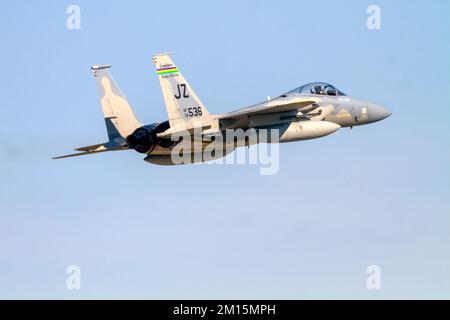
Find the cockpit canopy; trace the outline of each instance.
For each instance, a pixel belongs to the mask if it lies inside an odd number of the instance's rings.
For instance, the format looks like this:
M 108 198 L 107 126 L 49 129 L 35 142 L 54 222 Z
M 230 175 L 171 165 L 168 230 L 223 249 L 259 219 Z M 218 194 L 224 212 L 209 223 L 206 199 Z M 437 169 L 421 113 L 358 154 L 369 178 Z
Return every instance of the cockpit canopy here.
M 313 83 L 307 84 L 292 90 L 287 93 L 287 94 L 292 93 L 294 93 L 306 95 L 317 95 L 338 96 L 345 96 L 345 94 L 340 91 L 330 84 L 321 82 L 317 82 Z

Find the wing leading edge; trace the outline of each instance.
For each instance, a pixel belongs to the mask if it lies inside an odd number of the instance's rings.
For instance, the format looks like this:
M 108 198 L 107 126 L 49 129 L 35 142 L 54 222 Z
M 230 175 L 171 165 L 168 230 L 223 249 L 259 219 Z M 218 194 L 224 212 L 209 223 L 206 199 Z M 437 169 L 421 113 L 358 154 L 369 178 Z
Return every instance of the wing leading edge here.
M 219 116 L 218 119 L 228 119 L 237 118 L 245 116 L 267 114 L 283 112 L 296 110 L 300 111 L 304 108 L 311 106 L 311 105 L 319 103 L 322 100 L 319 98 L 314 98 L 308 97 L 308 99 L 297 98 L 282 100 L 279 98 L 272 100 L 260 103 L 249 107 L 244 108 L 228 113 Z

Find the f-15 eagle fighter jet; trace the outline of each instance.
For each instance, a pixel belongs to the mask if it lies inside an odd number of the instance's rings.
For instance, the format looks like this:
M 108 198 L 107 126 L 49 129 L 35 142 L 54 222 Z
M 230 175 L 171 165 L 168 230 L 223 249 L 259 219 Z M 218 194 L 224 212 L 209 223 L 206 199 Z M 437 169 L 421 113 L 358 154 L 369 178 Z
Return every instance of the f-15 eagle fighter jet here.
M 209 113 L 207 109 L 171 59 L 171 53 L 153 55 L 153 60 L 159 80 L 169 120 L 163 122 L 144 125 L 138 120 L 127 100 L 109 73 L 110 65 L 95 65 L 91 68 L 97 84 L 109 141 L 76 149 L 78 153 L 61 156 L 54 159 L 86 155 L 97 153 L 122 150 L 133 150 L 146 155 L 144 160 L 153 164 L 166 165 L 180 164 L 173 159 L 174 150 L 185 152 L 194 155 L 202 152 L 215 143 L 220 142 L 230 151 L 239 146 L 248 146 L 253 143 L 268 142 L 261 139 L 261 132 L 277 132 L 277 139 L 268 143 L 280 143 L 319 138 L 333 133 L 342 127 L 350 127 L 364 125 L 383 120 L 392 114 L 380 105 L 348 96 L 332 85 L 320 82 L 307 84 L 287 92 L 276 98 L 228 113 L 215 115 Z M 239 130 L 252 133 L 234 136 L 232 140 L 226 137 Z M 209 160 L 202 157 L 195 157 L 194 162 L 203 162 Z M 217 157 L 222 157 L 231 151 L 217 153 Z M 181 148 L 185 144 L 190 144 L 189 148 Z M 252 134 L 256 139 L 248 139 Z

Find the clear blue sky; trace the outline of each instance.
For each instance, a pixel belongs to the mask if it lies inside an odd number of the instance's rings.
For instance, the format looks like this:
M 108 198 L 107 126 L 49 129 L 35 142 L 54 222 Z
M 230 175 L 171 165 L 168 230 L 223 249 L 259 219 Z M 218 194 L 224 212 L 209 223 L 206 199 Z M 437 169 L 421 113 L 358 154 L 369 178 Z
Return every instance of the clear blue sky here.
M 3 3 L 0 13 L 2 122 L 0 129 L 0 298 L 327 298 L 450 298 L 450 153 L 449 149 L 450 83 L 450 2 L 442 1 L 329 1 L 173 1 L 164 5 L 148 2 L 74 1 L 18 1 Z M 113 64 L 112 73 L 143 123 L 165 120 L 166 114 L 150 55 L 163 51 L 175 51 L 174 60 L 212 113 L 221 113 L 260 101 L 311 81 L 329 81 L 346 93 L 384 105 L 394 113 L 385 121 L 316 140 L 282 145 L 279 175 L 261 177 L 257 166 L 208 166 L 158 167 L 143 162 L 143 156 L 131 151 L 55 161 L 50 157 L 70 152 L 72 148 L 106 141 L 106 133 L 96 89 L 89 67 L 93 64 Z M 382 268 L 382 291 L 369 291 L 366 287 L 366 266 L 376 264 Z M 366 27 L 366 7 L 372 3 L 381 6 L 382 30 L 370 32 Z M 66 290 L 66 266 L 75 264 L 82 268 L 82 290 Z M 66 27 L 66 7 L 73 3 L 81 7 L 81 30 L 69 31 Z

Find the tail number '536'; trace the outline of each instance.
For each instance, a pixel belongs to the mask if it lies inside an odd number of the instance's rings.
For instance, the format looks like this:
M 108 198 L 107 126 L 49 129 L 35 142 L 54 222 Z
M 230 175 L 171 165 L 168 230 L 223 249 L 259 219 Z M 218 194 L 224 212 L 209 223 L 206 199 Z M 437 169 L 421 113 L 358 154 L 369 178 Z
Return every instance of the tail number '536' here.
M 184 116 L 187 118 L 195 117 L 200 116 L 202 116 L 202 110 L 200 106 L 198 107 L 192 107 L 184 108 L 183 113 L 184 111 Z

